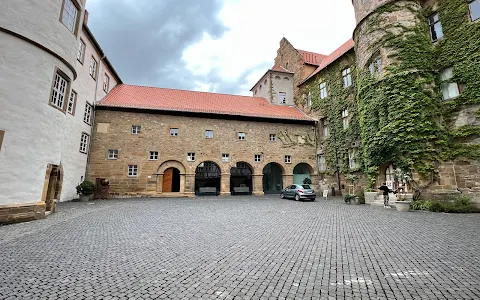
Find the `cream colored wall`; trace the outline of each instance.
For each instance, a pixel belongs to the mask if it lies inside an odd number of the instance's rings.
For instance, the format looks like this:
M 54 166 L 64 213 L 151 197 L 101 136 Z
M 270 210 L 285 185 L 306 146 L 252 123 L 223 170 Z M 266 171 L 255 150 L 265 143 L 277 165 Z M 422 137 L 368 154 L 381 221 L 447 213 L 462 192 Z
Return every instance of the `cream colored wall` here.
M 286 105 L 294 105 L 293 95 L 294 91 L 293 82 L 293 75 L 285 73 L 277 72 L 272 72 L 272 92 L 273 104 L 281 104 L 279 94 L 281 91 L 286 93 Z M 284 79 L 288 77 L 288 80 Z

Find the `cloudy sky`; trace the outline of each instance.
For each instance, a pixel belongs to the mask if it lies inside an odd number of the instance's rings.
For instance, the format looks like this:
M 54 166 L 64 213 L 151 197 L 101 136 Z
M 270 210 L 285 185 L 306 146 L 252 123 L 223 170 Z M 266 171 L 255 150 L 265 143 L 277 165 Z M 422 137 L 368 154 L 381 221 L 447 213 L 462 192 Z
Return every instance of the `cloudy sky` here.
M 276 0 L 87 0 L 87 9 L 89 13 L 89 26 L 122 79 L 124 83 L 181 89 L 250 95 L 249 90 L 265 71 L 272 66 L 281 38 L 285 37 L 298 49 L 328 54 L 351 37 L 355 24 L 353 7 L 350 0 L 298 0 L 294 1 Z

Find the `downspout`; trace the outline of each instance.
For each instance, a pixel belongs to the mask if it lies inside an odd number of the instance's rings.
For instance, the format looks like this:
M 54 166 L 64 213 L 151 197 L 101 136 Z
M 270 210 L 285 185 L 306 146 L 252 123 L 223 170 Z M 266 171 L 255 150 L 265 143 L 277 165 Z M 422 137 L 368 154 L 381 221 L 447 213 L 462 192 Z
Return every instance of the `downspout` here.
M 89 165 L 92 146 L 94 129 L 95 125 L 95 120 L 96 112 L 95 108 L 97 100 L 97 93 L 98 89 L 99 75 L 101 71 L 102 62 L 106 57 L 105 53 L 102 58 L 100 60 L 98 66 L 98 70 L 96 82 L 95 89 L 94 99 L 92 109 L 92 118 L 91 122 L 90 139 L 87 156 L 87 159 L 85 173 L 85 179 L 89 178 L 88 177 Z

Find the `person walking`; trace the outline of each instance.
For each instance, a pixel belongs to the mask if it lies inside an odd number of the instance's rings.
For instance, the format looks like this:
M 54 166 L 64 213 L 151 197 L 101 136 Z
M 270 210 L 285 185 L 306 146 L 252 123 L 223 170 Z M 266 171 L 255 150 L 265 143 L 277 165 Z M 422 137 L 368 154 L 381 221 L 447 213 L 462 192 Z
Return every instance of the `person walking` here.
M 378 190 L 383 191 L 384 203 L 384 207 L 389 207 L 389 194 L 390 190 L 386 184 L 385 181 L 378 189 Z

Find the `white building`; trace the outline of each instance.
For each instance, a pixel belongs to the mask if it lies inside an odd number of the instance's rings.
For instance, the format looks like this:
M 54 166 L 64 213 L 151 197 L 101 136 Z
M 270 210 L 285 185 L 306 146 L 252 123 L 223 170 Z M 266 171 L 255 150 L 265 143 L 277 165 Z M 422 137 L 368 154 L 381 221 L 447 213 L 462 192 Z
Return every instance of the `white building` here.
M 54 209 L 54 200 L 67 201 L 76 197 L 75 186 L 84 178 L 94 113 L 92 106 L 95 100 L 100 100 L 117 84 L 121 81 L 83 20 L 85 13 L 85 0 L 4 0 L 0 5 L 0 127 L 0 223 L 21 221 L 42 218 L 46 211 Z

